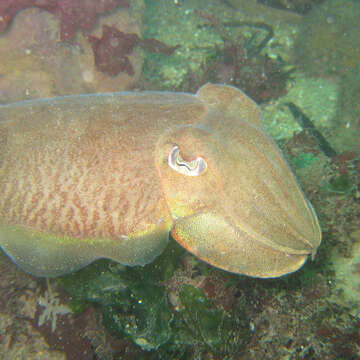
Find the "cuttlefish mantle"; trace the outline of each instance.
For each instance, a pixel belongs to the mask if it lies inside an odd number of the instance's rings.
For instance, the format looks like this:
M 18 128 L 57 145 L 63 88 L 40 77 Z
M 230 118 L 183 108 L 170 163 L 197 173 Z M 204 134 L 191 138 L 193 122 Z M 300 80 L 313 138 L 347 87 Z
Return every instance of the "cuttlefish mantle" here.
M 276 277 L 295 271 L 303 265 L 307 258 L 315 253 L 321 241 L 321 232 L 314 209 L 305 197 L 278 148 L 265 132 L 257 105 L 241 91 L 231 86 L 206 84 L 195 95 L 184 93 L 158 92 L 127 92 L 100 94 L 75 95 L 0 105 L 0 247 L 24 270 L 39 276 L 56 276 L 74 271 L 99 258 L 108 258 L 126 265 L 143 265 L 149 263 L 165 249 L 170 233 L 186 249 L 208 263 L 231 272 L 258 277 Z

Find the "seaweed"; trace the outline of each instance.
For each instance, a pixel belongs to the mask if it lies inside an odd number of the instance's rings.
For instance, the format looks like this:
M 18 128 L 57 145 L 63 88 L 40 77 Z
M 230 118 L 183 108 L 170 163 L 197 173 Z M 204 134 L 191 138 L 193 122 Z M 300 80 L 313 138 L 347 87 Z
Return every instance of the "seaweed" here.
M 353 182 L 349 174 L 343 174 L 333 178 L 329 181 L 324 181 L 321 185 L 322 189 L 328 192 L 332 193 L 343 194 L 347 194 L 352 193 L 356 188 L 357 190 L 357 185 Z
M 3 0 L 0 4 L 0 32 L 5 30 L 13 18 L 20 10 L 32 7 L 36 7 L 50 12 L 60 18 L 60 33 L 61 41 L 72 40 L 79 27 L 82 31 L 92 29 L 96 23 L 97 17 L 99 14 L 103 14 L 117 8 L 118 6 L 129 7 L 127 0 L 104 0 L 100 2 L 93 0 L 79 0 L 75 1 L 57 0 Z
M 337 154 L 336 150 L 334 149 L 321 133 L 315 126 L 311 120 L 306 116 L 298 106 L 293 103 L 286 103 L 285 105 L 288 107 L 294 118 L 302 128 L 307 130 L 317 141 L 320 148 L 326 156 L 331 157 L 335 157 Z
M 158 355 L 157 359 L 167 358 L 170 353 L 180 355 L 205 352 L 218 355 L 237 351 L 248 342 L 250 333 L 248 318 L 244 315 L 240 318 L 234 318 L 229 314 L 234 308 L 234 300 L 228 308 L 229 302 L 217 291 L 224 288 L 224 277 L 219 275 L 207 277 L 194 273 L 195 269 L 192 264 L 185 265 L 186 276 L 179 277 L 179 272 L 183 265 L 179 261 L 184 253 L 180 246 L 172 242 L 161 256 L 152 263 L 143 267 L 126 267 L 107 260 L 101 260 L 83 269 L 77 273 L 62 278 L 65 289 L 71 294 L 72 300 L 69 305 L 81 310 L 80 303 L 92 303 L 100 306 L 103 314 L 103 324 L 113 335 L 120 339 L 128 339 L 146 352 L 156 351 Z M 223 291 L 225 297 L 232 297 L 233 287 L 229 286 Z M 179 307 L 174 305 L 173 297 L 178 297 Z M 210 277 L 212 286 L 208 285 Z M 194 259 L 194 265 L 199 261 Z
M 286 83 L 291 77 L 292 69 L 288 70 L 284 70 L 281 61 L 274 60 L 265 55 L 261 55 L 262 51 L 273 37 L 274 33 L 272 27 L 265 23 L 259 22 L 243 21 L 231 21 L 222 23 L 214 16 L 198 11 L 194 11 L 198 16 L 205 20 L 204 26 L 216 29 L 224 44 L 222 49 L 216 46 L 213 52 L 208 56 L 208 60 L 202 65 L 202 76 L 190 73 L 187 83 L 185 80 L 185 86 L 193 90 L 200 85 L 209 81 L 229 84 L 241 88 L 245 93 L 258 102 L 262 102 L 277 98 L 286 93 Z M 233 30 L 237 28 L 248 29 L 251 33 L 250 37 L 245 37 L 241 34 L 234 38 L 229 35 L 228 29 Z M 196 84 L 192 84 L 195 80 Z
M 102 29 L 103 33 L 101 39 L 94 36 L 88 36 L 88 40 L 90 43 L 93 50 L 96 68 L 100 71 L 110 76 L 115 76 L 122 72 L 124 72 L 131 76 L 135 73 L 128 56 L 133 52 L 134 48 L 138 45 L 147 51 L 170 55 L 178 48 L 178 46 L 170 47 L 163 43 L 155 39 L 140 39 L 137 34 L 132 34 L 124 33 L 116 28 L 116 27 L 104 25 Z
M 294 166 L 299 169 L 305 168 L 312 164 L 312 163 L 318 159 L 313 153 L 309 152 L 310 153 L 302 152 L 300 154 L 292 158 L 291 161 Z

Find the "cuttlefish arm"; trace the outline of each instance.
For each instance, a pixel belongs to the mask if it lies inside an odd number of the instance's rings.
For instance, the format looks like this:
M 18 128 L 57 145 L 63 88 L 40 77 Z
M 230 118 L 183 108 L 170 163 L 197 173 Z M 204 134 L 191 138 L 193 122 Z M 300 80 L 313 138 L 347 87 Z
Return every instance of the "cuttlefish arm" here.
M 171 213 L 175 221 L 171 234 L 183 247 L 210 264 L 229 271 L 259 277 L 276 277 L 296 270 L 303 265 L 309 255 L 313 255 L 321 242 L 321 231 L 313 208 L 305 198 L 292 173 L 273 141 L 266 134 L 261 121 L 260 113 L 256 104 L 243 93 L 233 87 L 208 84 L 199 90 L 197 96 L 207 105 L 207 113 L 197 124 L 177 128 L 164 135 L 157 144 L 158 167 L 163 190 Z

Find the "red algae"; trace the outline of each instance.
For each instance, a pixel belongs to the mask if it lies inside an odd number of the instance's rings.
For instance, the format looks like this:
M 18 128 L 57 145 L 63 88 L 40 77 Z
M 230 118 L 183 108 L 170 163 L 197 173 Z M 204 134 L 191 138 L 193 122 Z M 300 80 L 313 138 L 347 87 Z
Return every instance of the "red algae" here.
M 155 52 L 170 55 L 180 46 L 170 47 L 154 38 L 142 39 L 136 34 L 130 34 L 122 32 L 115 27 L 104 25 L 102 29 L 103 30 L 102 37 L 98 38 L 94 36 L 88 36 L 88 40 L 92 46 L 97 70 L 111 76 L 115 76 L 122 72 L 124 72 L 131 76 L 134 75 L 134 70 L 128 57 L 137 45 L 138 45 L 148 52 Z
M 50 12 L 60 18 L 61 26 L 61 31 L 60 33 L 61 41 L 71 40 L 78 29 L 85 30 L 89 30 L 95 25 L 97 15 L 106 13 L 120 6 L 129 7 L 127 0 L 105 0 L 101 1 L 93 0 L 79 0 L 75 1 L 71 0 L 3 0 L 0 4 L 0 33 L 6 29 L 13 18 L 19 11 L 31 7 L 36 7 Z
M 344 175 L 348 173 L 348 163 L 351 161 L 355 160 L 357 156 L 356 152 L 352 151 L 346 151 L 332 158 L 332 163 L 334 163 L 338 164 L 339 173 L 340 175 Z
M 58 0 L 58 7 L 56 11 L 61 20 L 61 41 L 72 39 L 78 27 L 79 29 L 86 30 L 90 30 L 95 24 L 97 15 L 105 13 L 114 9 L 120 5 L 128 7 L 127 1 L 107 0 L 100 1 L 94 0 L 91 1 L 87 0 L 80 0 L 76 1 L 70 0 Z
M 98 38 L 94 36 L 89 36 L 88 39 L 92 47 L 94 53 L 96 69 L 111 76 L 115 76 L 121 72 L 125 72 L 129 75 L 134 75 L 134 70 L 129 60 L 128 56 L 133 50 L 136 45 L 138 38 L 137 34 L 126 34 L 118 30 L 117 28 L 104 25 L 102 37 Z

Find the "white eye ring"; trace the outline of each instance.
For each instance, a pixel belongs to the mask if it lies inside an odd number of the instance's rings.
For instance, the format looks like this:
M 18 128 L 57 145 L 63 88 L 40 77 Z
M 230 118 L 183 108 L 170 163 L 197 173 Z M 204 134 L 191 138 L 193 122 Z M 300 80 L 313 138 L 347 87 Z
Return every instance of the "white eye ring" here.
M 198 157 L 190 162 L 186 161 L 181 157 L 180 152 L 178 146 L 175 145 L 170 152 L 168 158 L 168 164 L 171 168 L 180 173 L 189 176 L 196 176 L 200 175 L 206 171 L 207 167 L 206 161 L 202 157 Z

